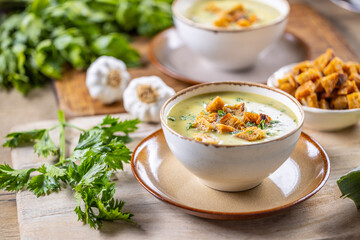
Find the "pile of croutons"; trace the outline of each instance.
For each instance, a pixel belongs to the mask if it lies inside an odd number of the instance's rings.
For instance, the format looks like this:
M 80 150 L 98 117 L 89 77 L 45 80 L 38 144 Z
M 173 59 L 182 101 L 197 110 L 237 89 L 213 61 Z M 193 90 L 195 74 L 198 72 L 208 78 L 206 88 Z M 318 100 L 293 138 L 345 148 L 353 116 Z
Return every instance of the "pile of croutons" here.
M 360 94 L 359 90 L 360 86 L 360 67 L 359 63 L 353 62 L 344 62 L 338 57 L 336 57 L 332 49 L 327 49 L 326 52 L 313 61 L 305 61 L 298 64 L 293 68 L 292 72 L 287 73 L 284 78 L 278 80 L 279 88 L 296 97 L 296 99 L 300 101 L 302 105 L 310 107 L 326 109 L 349 109 L 360 108 Z
M 249 11 L 245 9 L 243 4 L 238 4 L 228 10 L 222 10 L 217 6 L 215 2 L 210 2 L 205 9 L 205 10 L 214 14 L 218 14 L 219 15 L 218 19 L 214 22 L 214 26 L 219 27 L 227 27 L 232 24 L 235 24 L 241 27 L 248 27 L 252 25 L 258 21 L 258 17 L 255 14 L 249 13 Z
M 207 104 L 206 113 L 202 112 L 197 116 L 195 122 L 192 127 L 196 128 L 204 133 L 194 133 L 194 139 L 202 142 L 214 144 L 218 144 L 219 142 L 216 138 L 205 133 L 215 131 L 221 133 L 232 133 L 236 137 L 251 141 L 259 140 L 266 137 L 266 132 L 257 126 L 260 125 L 265 126 L 269 124 L 272 118 L 264 114 L 259 114 L 245 111 L 245 103 L 241 103 L 233 105 L 225 105 L 224 101 L 218 96 Z

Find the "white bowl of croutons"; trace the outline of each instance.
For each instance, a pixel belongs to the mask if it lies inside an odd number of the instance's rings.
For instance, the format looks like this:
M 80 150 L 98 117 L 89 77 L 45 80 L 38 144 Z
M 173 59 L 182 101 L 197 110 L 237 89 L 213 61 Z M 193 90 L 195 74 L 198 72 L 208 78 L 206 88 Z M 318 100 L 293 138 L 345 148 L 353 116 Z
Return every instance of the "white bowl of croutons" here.
M 345 63 L 336 56 L 330 48 L 326 52 L 313 61 L 307 61 L 292 64 L 282 67 L 270 76 L 267 82 L 268 86 L 278 88 L 294 96 L 302 105 L 305 115 L 305 119 L 304 126 L 310 129 L 321 131 L 337 131 L 349 127 L 358 123 L 360 119 L 360 94 L 359 90 L 360 84 L 360 68 L 358 63 L 352 62 Z
M 160 112 L 161 123 L 166 141 L 171 151 L 181 164 L 197 177 L 200 182 L 213 189 L 224 191 L 240 191 L 249 189 L 258 185 L 273 172 L 280 167 L 293 151 L 300 136 L 303 123 L 304 115 L 301 104 L 288 94 L 277 89 L 260 84 L 241 82 L 217 82 L 192 86 L 177 93 L 164 104 Z

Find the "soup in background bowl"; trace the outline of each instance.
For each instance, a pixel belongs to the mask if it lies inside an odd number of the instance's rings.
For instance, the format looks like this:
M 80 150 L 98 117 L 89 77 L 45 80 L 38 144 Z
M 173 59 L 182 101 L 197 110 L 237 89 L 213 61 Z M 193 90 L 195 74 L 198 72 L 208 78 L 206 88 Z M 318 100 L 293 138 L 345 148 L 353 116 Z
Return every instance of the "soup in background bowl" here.
M 260 184 L 264 179 L 281 166 L 293 151 L 300 136 L 304 115 L 300 104 L 293 97 L 282 91 L 259 84 L 240 82 L 218 82 L 198 85 L 188 88 L 177 93 L 164 104 L 161 110 L 161 122 L 165 138 L 171 151 L 177 159 L 205 185 L 221 191 L 240 191 L 252 188 Z M 265 137 L 259 140 L 248 140 L 234 136 L 244 130 L 235 125 L 236 131 L 222 134 L 217 130 L 203 131 L 197 127 L 186 129 L 187 122 L 193 123 L 195 114 L 211 114 L 211 107 L 207 113 L 203 112 L 216 97 L 223 97 L 224 107 L 244 103 L 247 112 L 267 115 L 269 121 L 278 121 L 269 129 L 265 120 L 263 129 L 261 129 L 261 122 L 265 117 L 251 127 L 265 131 Z M 213 143 L 194 138 L 195 133 L 202 134 L 208 134 L 219 142 Z M 220 121 L 227 114 L 224 109 L 215 113 L 223 115 L 215 121 Z M 235 117 L 242 121 L 245 121 L 243 116 Z M 223 122 L 224 126 L 234 121 Z M 281 131 L 281 124 L 284 124 L 284 131 Z M 271 136 L 274 130 L 278 135 Z M 268 130 L 270 135 L 266 134 Z
M 274 21 L 281 16 L 280 12 L 275 8 L 267 4 L 260 2 L 248 0 L 219 0 L 215 1 L 203 0 L 204 1 L 199 1 L 189 8 L 185 15 L 189 19 L 195 23 L 208 28 L 233 29 L 238 29 L 265 25 Z
M 223 70 L 236 70 L 249 68 L 255 64 L 260 53 L 279 39 L 284 32 L 290 8 L 289 3 L 285 0 L 252 0 L 254 1 L 244 0 L 222 1 L 221 5 L 225 5 L 224 9 L 230 12 L 230 21 L 226 13 L 221 21 L 222 13 L 207 15 L 201 11 L 202 5 L 210 3 L 212 1 L 196 0 L 175 0 L 172 7 L 174 22 L 177 32 L 189 49 L 201 57 L 213 67 Z M 243 3 L 243 7 L 250 13 L 232 13 L 230 5 L 228 9 L 226 4 L 233 5 L 232 2 L 236 2 L 235 6 Z M 213 20 L 220 21 L 219 26 L 213 25 Z M 247 21 L 252 24 L 246 27 L 242 26 Z M 216 6 L 217 1 L 214 1 Z

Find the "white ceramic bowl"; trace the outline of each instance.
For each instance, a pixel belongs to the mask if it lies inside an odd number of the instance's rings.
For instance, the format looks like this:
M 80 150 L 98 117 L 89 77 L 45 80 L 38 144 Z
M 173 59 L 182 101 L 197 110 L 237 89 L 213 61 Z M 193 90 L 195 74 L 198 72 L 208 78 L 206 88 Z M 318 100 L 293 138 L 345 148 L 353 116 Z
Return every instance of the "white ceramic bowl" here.
M 334 110 L 329 110 L 317 108 L 313 108 L 305 106 L 302 107 L 305 113 L 305 119 L 304 126 L 307 128 L 320 131 L 335 131 L 340 130 L 353 125 L 357 123 L 360 119 L 360 109 Z M 278 87 L 278 79 L 283 78 L 286 73 L 290 72 L 297 63 L 295 63 L 283 67 L 278 70 L 269 77 L 267 81 L 267 85 L 271 87 Z
M 294 98 L 288 94 L 282 91 L 259 84 L 242 82 L 218 82 L 192 86 L 177 93 L 164 104 L 160 112 L 161 123 L 167 143 L 171 151 L 178 160 L 203 183 L 208 186 L 215 189 L 225 191 L 240 191 L 249 189 L 258 185 L 273 172 L 280 167 L 293 151 L 300 136 L 304 115 L 300 103 Z M 299 124 L 296 128 L 282 137 L 272 140 L 253 144 L 239 145 L 220 145 L 208 144 L 188 138 L 176 132 L 169 127 L 166 122 L 167 114 L 173 106 L 185 99 L 201 94 L 222 91 L 234 91 L 255 93 L 269 97 L 281 102 L 293 110 L 298 120 Z
M 280 16 L 267 24 L 241 29 L 230 29 L 208 28 L 198 24 L 185 17 L 187 10 L 196 2 L 202 0 L 175 0 L 172 7 L 174 23 L 178 33 L 189 48 L 193 51 L 216 67 L 221 69 L 228 70 L 244 69 L 254 65 L 261 52 L 278 40 L 283 33 L 285 28 L 290 8 L 289 3 L 285 0 L 254 0 L 275 8 L 280 12 Z

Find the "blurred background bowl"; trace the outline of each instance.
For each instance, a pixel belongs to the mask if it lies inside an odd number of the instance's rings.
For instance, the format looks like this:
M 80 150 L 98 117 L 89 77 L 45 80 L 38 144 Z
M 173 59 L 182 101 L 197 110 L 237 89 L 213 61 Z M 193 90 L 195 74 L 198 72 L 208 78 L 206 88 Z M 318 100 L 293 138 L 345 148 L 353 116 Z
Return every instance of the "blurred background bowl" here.
M 315 130 L 322 131 L 333 131 L 340 130 L 353 125 L 357 124 L 360 119 L 360 109 L 330 110 L 317 108 L 313 108 L 305 106 L 302 107 L 305 113 L 304 127 Z M 295 64 L 290 64 L 283 67 L 278 70 L 269 77 L 267 81 L 268 86 L 278 88 L 278 79 L 283 78 L 286 73 L 290 72 L 297 63 L 293 63 Z

